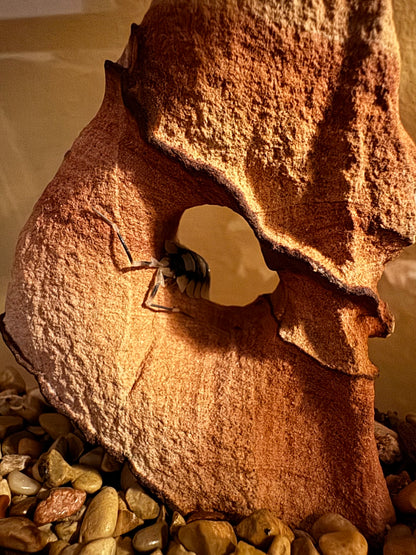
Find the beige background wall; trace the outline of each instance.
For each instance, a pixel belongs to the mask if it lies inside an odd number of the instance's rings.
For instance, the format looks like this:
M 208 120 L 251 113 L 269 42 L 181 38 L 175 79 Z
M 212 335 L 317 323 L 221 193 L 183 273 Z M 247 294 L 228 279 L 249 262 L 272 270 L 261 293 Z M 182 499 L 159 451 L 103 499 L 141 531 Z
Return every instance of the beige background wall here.
M 17 235 L 29 215 L 33 205 L 58 168 L 64 154 L 80 131 L 93 117 L 101 103 L 104 86 L 104 59 L 117 60 L 128 38 L 131 22 L 139 23 L 151 0 L 43 0 L 39 2 L 15 1 L 0 1 L 0 119 L 2 131 L 0 143 L 0 312 L 3 308 Z M 212 267 L 212 299 L 225 304 L 244 304 L 251 301 L 259 293 L 274 290 L 278 277 L 263 267 L 260 253 L 250 231 L 244 223 L 225 210 L 213 209 L 202 213 L 187 215 L 185 224 L 180 233 L 181 239 L 207 257 Z M 388 266 L 380 287 L 381 296 L 389 302 L 397 321 L 395 334 L 387 340 L 370 340 L 371 359 L 380 367 L 381 375 L 377 383 L 377 406 L 382 409 L 392 408 L 402 413 L 416 409 L 416 247 L 410 247 L 399 259 Z M 395 16 L 402 54 L 401 112 L 404 125 L 416 140 L 416 102 L 413 95 L 416 88 L 416 0 L 395 0 Z M 4 344 L 0 341 L 0 365 L 16 364 Z

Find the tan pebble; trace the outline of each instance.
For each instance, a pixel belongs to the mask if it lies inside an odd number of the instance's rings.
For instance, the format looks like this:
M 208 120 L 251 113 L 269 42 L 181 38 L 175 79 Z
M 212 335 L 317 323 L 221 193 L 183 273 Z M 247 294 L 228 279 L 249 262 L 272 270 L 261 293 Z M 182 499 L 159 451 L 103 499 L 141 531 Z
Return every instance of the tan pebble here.
M 48 555 L 61 555 L 62 552 L 65 547 L 69 546 L 68 542 L 61 540 L 59 540 L 52 543 L 50 543 L 49 548 Z
M 118 472 L 120 471 L 122 467 L 122 463 L 112 456 L 106 452 L 103 457 L 101 464 L 101 470 L 104 472 L 112 473 L 113 472 Z
M 367 555 L 368 551 L 368 545 L 366 540 L 363 535 L 356 530 L 343 530 L 336 532 L 332 532 L 322 535 L 319 540 L 319 547 L 323 555 Z
M 22 494 L 30 496 L 38 493 L 42 485 L 37 481 L 31 478 L 25 474 L 17 470 L 14 470 L 8 474 L 7 479 L 11 492 L 15 494 Z
M 44 400 L 39 391 L 36 389 L 29 392 L 24 398 L 24 404 L 20 409 L 15 411 L 18 415 L 22 417 L 31 424 L 37 424 L 39 417 L 46 408 L 46 404 Z
M 79 525 L 76 521 L 72 522 L 68 521 L 63 521 L 65 522 L 60 522 L 55 524 L 55 532 L 60 540 L 67 542 L 73 541 L 76 537 Z
M 96 539 L 112 536 L 117 522 L 118 510 L 118 498 L 117 491 L 111 487 L 104 487 L 91 501 L 87 509 L 82 522 L 80 532 L 80 543 L 87 543 Z
M 90 494 L 97 492 L 102 486 L 102 477 L 100 473 L 97 469 L 88 466 L 82 465 L 73 465 L 72 468 L 73 478 L 71 483 L 74 488 L 83 490 Z
M 266 509 L 260 509 L 244 519 L 235 527 L 237 536 L 251 544 L 264 550 L 269 548 L 273 540 L 274 536 L 278 535 L 285 536 L 291 541 L 295 538 L 291 529 L 271 511 Z
M 35 439 L 25 437 L 20 440 L 18 444 L 18 454 L 31 457 L 32 459 L 36 459 L 42 454 L 43 450 L 43 446 L 41 442 Z
M 60 436 L 64 436 L 69 433 L 73 430 L 72 424 L 68 418 L 61 414 L 52 412 L 50 413 L 44 413 L 39 416 L 39 423 L 46 432 L 50 435 L 52 439 L 56 439 Z
M 38 463 L 38 472 L 47 487 L 57 487 L 68 483 L 72 478 L 74 474 L 71 467 L 57 450 L 53 449 L 40 457 Z
M 386 477 L 386 482 L 390 495 L 393 495 L 398 493 L 412 481 L 409 475 L 406 471 L 403 471 L 398 475 L 391 474 Z
M 133 548 L 139 553 L 148 553 L 153 550 L 162 549 L 166 547 L 168 539 L 168 526 L 165 520 L 166 512 L 162 505 L 157 521 L 153 524 L 137 531 L 133 539 Z
M 146 494 L 141 486 L 136 483 L 135 485 L 127 489 L 126 494 L 126 501 L 130 509 L 140 518 L 144 520 L 153 519 L 157 517 L 159 513 L 159 505 L 150 496 Z
M 114 531 L 114 537 L 126 534 L 144 523 L 144 520 L 138 517 L 134 512 L 127 509 L 125 502 L 119 499 L 119 508 L 117 522 L 116 527 Z M 121 503 L 125 507 L 120 508 Z
M 43 478 L 40 476 L 39 469 L 39 458 L 34 464 L 31 469 L 32 477 L 38 481 L 42 483 L 43 482 Z
M 348 520 L 339 514 L 330 512 L 324 514 L 313 524 L 312 529 L 312 534 L 315 540 L 318 541 L 320 537 L 324 534 L 331 532 L 342 531 L 357 531 L 357 528 Z
M 13 454 L 9 455 L 5 455 L 0 462 L 0 475 L 4 476 L 8 474 L 14 470 L 22 470 L 29 464 L 30 460 L 30 456 L 21 454 Z
M 268 555 L 291 555 L 291 543 L 287 537 L 278 535 L 279 536 L 275 536 L 267 552 Z
M 398 494 L 392 496 L 392 500 L 394 505 L 399 511 L 410 514 L 416 514 L 416 480 L 415 480 L 402 489 Z
M 85 513 L 86 509 L 86 505 L 84 504 L 77 512 L 70 516 L 65 518 L 64 521 L 67 522 L 77 522 L 81 521 Z
M 116 555 L 116 540 L 113 538 L 102 538 L 93 541 L 89 543 L 81 550 L 80 555 Z
M 101 464 L 104 454 L 104 449 L 101 447 L 97 447 L 82 455 L 79 459 L 79 464 L 86 465 L 92 467 L 96 469 L 100 469 Z
M 294 540 L 291 545 L 291 555 L 319 555 L 319 553 L 315 547 L 312 541 L 307 537 L 299 537 Z
M 383 555 L 416 555 L 416 539 L 412 535 L 407 537 L 394 537 L 386 540 L 383 547 Z
M 79 490 L 68 487 L 52 488 L 47 497 L 39 503 L 34 514 L 34 523 L 39 526 L 43 524 L 63 519 L 76 513 L 84 503 L 86 499 L 86 492 L 82 490 Z
M 150 553 L 150 555 L 163 555 L 163 554 L 162 550 L 158 548 L 158 549 L 155 550 Z
M 6 416 L 0 415 L 0 439 L 3 440 L 7 436 L 19 430 L 23 427 L 24 419 L 20 416 Z
M 30 496 L 14 503 L 11 507 L 9 512 L 9 516 L 26 516 L 31 517 L 34 511 L 38 501 L 36 497 Z
M 75 543 L 77 544 L 72 544 L 64 548 L 62 552 L 61 551 L 61 555 L 80 555 L 81 552 L 84 546 L 80 543 Z
M 48 449 L 48 452 L 54 450 L 60 453 L 65 460 L 67 460 L 68 448 L 68 444 L 65 436 L 59 436 L 59 437 L 55 439 Z
M 243 541 L 239 541 L 233 554 L 234 555 L 259 555 L 264 554 L 264 551 L 259 550 L 255 547 Z
M 44 430 L 41 426 L 35 425 L 31 425 L 26 427 L 26 430 L 35 436 L 39 438 L 45 435 L 45 431 Z
M 167 554 L 168 555 L 196 555 L 196 553 L 195 552 L 186 550 L 185 547 L 176 540 L 174 540 L 169 543 Z
M 172 516 L 171 523 L 169 531 L 172 536 L 176 534 L 179 528 L 179 527 L 183 526 L 187 523 L 186 522 L 184 518 L 179 512 L 175 511 L 174 512 Z
M 21 430 L 23 431 L 16 432 L 8 436 L 3 440 L 2 447 L 2 452 L 3 456 L 8 455 L 14 454 L 18 454 L 18 447 L 19 443 L 22 438 L 30 438 L 34 439 L 34 436 L 25 430 Z
M 53 541 L 58 541 L 58 538 L 52 529 L 52 523 L 48 523 L 37 527 L 39 528 L 37 529 L 44 532 L 48 534 L 48 543 L 55 542 Z
M 130 537 L 126 536 L 127 537 L 120 537 L 116 538 L 116 555 L 134 555 L 134 551 L 132 545 L 132 540 Z
M 232 553 L 237 545 L 237 540 L 233 528 L 228 522 L 222 521 L 218 521 L 196 520 L 178 529 L 178 541 L 189 551 L 194 551 L 200 555 L 212 555 Z
M 412 531 L 410 527 L 404 524 L 396 524 L 389 529 L 387 534 L 386 539 L 389 539 L 399 537 L 403 537 L 412 536 Z
M 187 516 L 186 522 L 189 523 L 195 520 L 225 520 L 224 515 L 223 513 L 212 511 L 197 510 L 197 511 L 192 512 L 191 514 Z
M 411 413 L 406 414 L 405 418 L 406 422 L 410 423 L 411 424 L 416 425 L 416 413 L 413 412 Z
M 18 393 L 24 393 L 26 389 L 25 381 L 19 371 L 15 368 L 11 366 L 5 367 L 3 364 L 0 370 L 0 391 L 11 389 Z
M 374 424 L 374 430 L 377 447 L 379 458 L 384 464 L 392 464 L 401 460 L 402 459 L 402 455 L 398 439 L 398 434 L 393 430 L 376 421 Z
M 0 495 L 7 495 L 9 499 L 10 500 L 12 496 L 11 493 L 9 485 L 7 479 L 0 479 Z
M 132 472 L 131 471 L 128 462 L 125 462 L 122 469 L 120 478 L 120 482 L 122 490 L 125 491 L 131 487 L 135 486 L 138 483 L 136 478 Z
M 0 547 L 14 549 L 22 551 L 25 553 L 33 553 L 39 551 L 45 547 L 48 542 L 49 534 L 42 532 L 28 519 L 24 517 L 9 517 L 0 519 Z
M 64 437 L 66 441 L 68 449 L 68 455 L 71 462 L 77 461 L 83 452 L 84 448 L 84 443 L 81 438 L 77 435 L 71 432 Z
M 0 519 L 4 518 L 6 515 L 6 513 L 10 503 L 10 499 L 8 495 L 2 494 L 4 495 L 0 495 Z

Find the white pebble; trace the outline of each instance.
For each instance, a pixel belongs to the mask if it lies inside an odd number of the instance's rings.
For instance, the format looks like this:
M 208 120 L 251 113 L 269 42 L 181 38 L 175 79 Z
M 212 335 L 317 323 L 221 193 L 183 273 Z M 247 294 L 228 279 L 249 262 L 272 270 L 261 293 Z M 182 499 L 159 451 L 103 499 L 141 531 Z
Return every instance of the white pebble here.
M 10 489 L 13 494 L 22 494 L 30 496 L 37 494 L 41 487 L 40 483 L 19 471 L 15 470 L 8 475 L 7 479 Z

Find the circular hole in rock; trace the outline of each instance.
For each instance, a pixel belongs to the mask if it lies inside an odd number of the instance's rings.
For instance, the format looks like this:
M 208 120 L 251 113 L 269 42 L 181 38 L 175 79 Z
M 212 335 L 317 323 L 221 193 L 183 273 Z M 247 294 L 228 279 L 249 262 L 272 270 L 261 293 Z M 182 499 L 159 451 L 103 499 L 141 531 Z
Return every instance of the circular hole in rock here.
M 246 220 L 230 209 L 225 207 L 213 205 L 201 205 L 189 209 L 184 212 L 180 221 L 177 234 L 178 240 L 181 244 L 203 256 L 210 266 L 211 274 L 211 282 L 209 298 L 212 302 L 223 305 L 245 306 L 255 300 L 259 295 L 273 292 L 276 288 L 279 281 L 277 273 L 268 269 L 265 263 L 259 243 Z

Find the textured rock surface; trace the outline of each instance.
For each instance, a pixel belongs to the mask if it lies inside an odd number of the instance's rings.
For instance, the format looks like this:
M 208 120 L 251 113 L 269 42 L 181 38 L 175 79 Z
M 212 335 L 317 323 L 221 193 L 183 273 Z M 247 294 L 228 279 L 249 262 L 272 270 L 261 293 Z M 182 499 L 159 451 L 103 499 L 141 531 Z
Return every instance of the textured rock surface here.
M 414 239 L 415 153 L 397 115 L 398 55 L 388 2 L 337 2 L 330 10 L 317 3 L 249 2 L 201 2 L 155 2 L 141 26 L 133 28 L 130 42 L 118 64 L 106 63 L 107 87 L 102 109 L 74 144 L 20 236 L 4 322 L 4 334 L 19 360 L 35 373 L 47 398 L 80 425 L 88 437 L 129 458 L 141 479 L 168 502 L 187 512 L 197 508 L 243 514 L 264 506 L 280 512 L 287 522 L 296 523 L 310 514 L 331 510 L 347 515 L 366 535 L 379 534 L 393 513 L 378 461 L 373 432 L 373 380 L 377 372 L 366 355 L 368 336 L 383 336 L 391 330 L 392 320 L 375 289 L 385 263 Z M 173 236 L 183 210 L 206 202 L 228 206 L 244 216 L 256 232 L 268 265 L 282 278 L 277 292 L 242 308 L 226 308 L 181 296 L 175 287 L 165 289 L 159 301 L 182 309 L 185 314 L 153 313 L 142 306 L 152 276 L 146 271 L 126 271 L 125 255 L 110 228 L 91 211 L 94 206 L 111 216 L 127 239 L 136 260 L 161 255 L 164 239 Z

